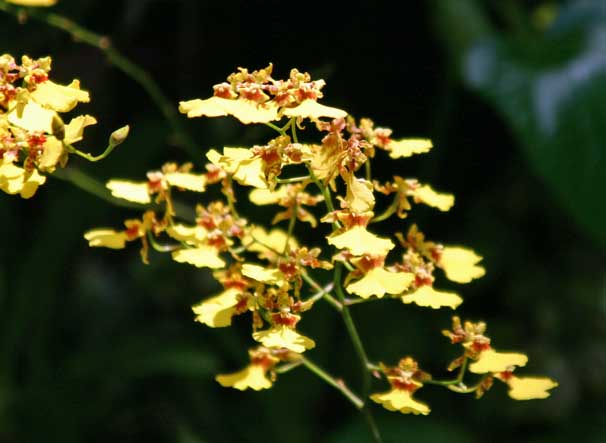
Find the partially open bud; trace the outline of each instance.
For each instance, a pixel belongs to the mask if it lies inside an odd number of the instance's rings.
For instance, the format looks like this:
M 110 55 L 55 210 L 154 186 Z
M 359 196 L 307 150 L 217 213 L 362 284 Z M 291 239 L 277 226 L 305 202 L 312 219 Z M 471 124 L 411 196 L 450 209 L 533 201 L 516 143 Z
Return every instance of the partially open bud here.
M 131 128 L 127 125 L 120 128 L 118 129 L 113 132 L 112 133 L 109 140 L 109 144 L 111 147 L 115 147 L 123 143 L 126 139 L 129 133 L 130 129 Z

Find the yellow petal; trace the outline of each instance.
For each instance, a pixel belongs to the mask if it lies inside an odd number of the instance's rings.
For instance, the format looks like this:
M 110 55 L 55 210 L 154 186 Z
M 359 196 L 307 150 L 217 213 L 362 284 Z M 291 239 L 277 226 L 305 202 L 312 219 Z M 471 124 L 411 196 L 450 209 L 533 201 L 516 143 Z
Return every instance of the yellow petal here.
M 415 154 L 426 153 L 433 147 L 431 140 L 418 138 L 413 138 L 409 139 L 404 139 L 391 141 L 386 147 L 390 151 L 389 156 L 394 159 L 402 157 L 409 157 Z
M 168 183 L 172 186 L 185 189 L 190 191 L 199 192 L 204 192 L 206 183 L 206 176 L 203 174 L 196 174 L 186 173 L 175 172 L 171 173 L 167 173 L 165 177 Z
M 348 248 L 353 255 L 361 255 L 365 254 L 384 255 L 395 246 L 392 240 L 381 238 L 367 231 L 365 227 L 359 226 L 355 226 L 350 229 L 340 234 L 328 236 L 327 239 L 328 243 L 340 249 Z
M 404 414 L 412 413 L 416 415 L 427 415 L 431 411 L 427 404 L 418 401 L 413 398 L 411 393 L 408 391 L 400 389 L 393 389 L 387 392 L 371 394 L 370 398 L 375 402 L 380 404 L 387 409 L 391 411 L 398 411 Z
M 127 234 L 122 231 L 116 231 L 112 229 L 95 229 L 88 231 L 84 234 L 84 238 L 88 241 L 90 247 L 104 247 L 112 249 L 121 249 L 125 248 L 125 243 L 127 239 Z
M 52 125 L 53 119 L 57 116 L 56 112 L 42 107 L 36 103 L 31 101 L 24 105 L 21 115 L 18 111 L 18 108 L 14 108 L 8 115 L 8 121 L 14 125 L 29 131 L 38 131 L 50 134 L 53 132 Z
M 264 161 L 259 157 L 241 161 L 238 166 L 232 178 L 244 186 L 250 186 L 263 189 L 268 187 L 265 179 L 264 166 Z
M 203 227 L 198 225 L 194 226 L 186 226 L 182 224 L 174 224 L 176 225 L 169 226 L 166 231 L 169 236 L 176 240 L 181 241 L 192 243 L 201 243 L 206 239 L 208 231 Z
M 192 307 L 193 311 L 196 315 L 195 321 L 205 324 L 211 327 L 225 327 L 231 325 L 232 318 L 236 311 L 235 307 L 238 302 L 238 296 L 242 292 L 235 288 L 229 288 L 220 294 L 202 302 Z
M 247 263 L 242 265 L 242 275 L 248 277 L 257 281 L 269 284 L 275 284 L 280 285 L 284 280 L 284 276 L 279 269 L 267 269 L 261 266 Z
M 501 372 L 509 370 L 511 367 L 516 366 L 521 367 L 526 365 L 528 358 L 526 355 L 519 353 L 503 353 L 490 349 L 481 352 L 478 360 L 470 364 L 469 369 L 472 373 L 480 374 L 494 372 Z
M 369 298 L 370 296 L 375 295 L 380 298 L 386 293 L 391 294 L 399 294 L 405 291 L 410 285 L 414 279 L 414 274 L 405 272 L 390 272 L 380 267 L 372 269 L 362 278 L 354 283 L 349 284 L 345 289 L 350 293 L 355 294 L 363 298 Z
M 273 103 L 259 105 L 252 101 L 241 99 L 226 99 L 215 96 L 205 100 L 197 99 L 179 102 L 179 112 L 186 113 L 189 118 L 205 116 L 210 117 L 226 116 L 230 115 L 236 118 L 245 124 L 256 123 L 267 123 L 278 119 L 277 113 L 278 109 Z
M 485 274 L 485 269 L 476 264 L 483 259 L 473 251 L 469 249 L 457 247 L 445 247 L 440 257 L 439 264 L 443 269 L 448 279 L 455 282 L 462 283 L 467 283 L 474 279 L 481 277 Z
M 358 179 L 352 174 L 348 174 L 345 179 L 347 187 L 347 191 L 345 200 L 352 212 L 361 213 L 370 211 L 374 208 L 375 202 L 375 198 L 373 192 L 373 184 L 363 179 Z
M 425 285 L 420 287 L 413 292 L 402 297 L 402 301 L 407 304 L 414 303 L 423 307 L 429 307 L 436 309 L 447 306 L 455 310 L 463 301 L 461 297 L 455 293 L 451 292 L 439 291 L 430 286 Z
M 6 0 L 8 4 L 9 3 L 25 6 L 31 6 L 35 7 L 38 6 L 47 7 L 55 5 L 57 2 L 57 0 Z
M 40 185 L 44 184 L 47 178 L 39 174 L 35 169 L 27 179 L 25 179 L 26 174 L 24 169 L 14 165 L 11 163 L 0 160 L 0 188 L 2 191 L 12 195 L 18 194 L 25 199 L 31 198 L 35 193 Z
M 255 189 L 250 192 L 249 197 L 251 202 L 257 205 L 261 205 L 276 204 L 282 199 L 287 196 L 288 190 L 286 186 L 282 186 L 277 189 L 273 191 L 266 189 Z
M 58 112 L 69 112 L 80 102 L 90 102 L 89 93 L 80 89 L 80 85 L 78 80 L 73 80 L 69 85 L 65 86 L 57 84 L 49 80 L 37 85 L 37 89 L 30 93 L 30 97 L 39 104 L 43 106 L 54 110 Z
M 416 189 L 415 189 L 413 194 L 416 201 L 420 201 L 425 204 L 429 206 L 434 207 L 442 211 L 448 211 L 454 204 L 454 197 L 452 194 L 438 193 L 434 190 L 428 185 L 424 185 Z
M 105 185 L 110 190 L 112 195 L 115 197 L 138 203 L 145 204 L 150 203 L 151 199 L 149 194 L 149 190 L 147 182 L 135 182 L 123 180 L 111 180 Z
M 225 267 L 225 261 L 219 257 L 217 249 L 210 246 L 200 246 L 202 247 L 187 249 L 183 249 L 172 252 L 172 258 L 177 262 L 190 264 L 200 268 L 202 267 L 206 267 L 214 269 Z
M 215 377 L 216 381 L 224 387 L 232 387 L 242 391 L 250 388 L 257 391 L 263 389 L 267 389 L 272 386 L 272 382 L 266 375 L 266 369 L 260 365 L 249 365 L 244 369 L 235 373 L 218 375 Z
M 57 164 L 60 160 L 64 152 L 64 147 L 63 143 L 52 136 L 47 138 L 44 144 L 44 150 L 39 163 L 39 168 L 43 171 L 53 172 Z
M 274 229 L 267 233 L 263 227 L 256 226 L 246 232 L 245 236 L 242 241 L 248 251 L 257 252 L 259 257 L 263 259 L 273 259 L 285 249 L 287 240 L 290 249 L 294 249 L 298 248 L 298 244 L 294 238 L 289 239 L 286 232 L 280 229 Z
M 313 340 L 298 333 L 293 329 L 283 325 L 278 325 L 266 330 L 253 333 L 253 338 L 268 348 L 287 348 L 294 352 L 301 353 L 316 346 Z
M 321 117 L 325 117 L 334 119 L 339 118 L 344 118 L 348 113 L 340 109 L 326 106 L 318 103 L 314 100 L 307 99 L 300 104 L 294 107 L 284 109 L 284 115 L 288 117 L 298 117 L 314 119 L 318 119 Z
M 513 376 L 506 382 L 509 386 L 508 394 L 512 399 L 519 400 L 543 399 L 550 396 L 549 390 L 558 386 L 558 383 L 547 377 L 517 377 Z
M 89 115 L 83 115 L 73 118 L 65 127 L 65 131 L 64 142 L 68 144 L 72 144 L 82 140 L 84 128 L 88 126 L 96 124 L 97 122 L 95 118 Z

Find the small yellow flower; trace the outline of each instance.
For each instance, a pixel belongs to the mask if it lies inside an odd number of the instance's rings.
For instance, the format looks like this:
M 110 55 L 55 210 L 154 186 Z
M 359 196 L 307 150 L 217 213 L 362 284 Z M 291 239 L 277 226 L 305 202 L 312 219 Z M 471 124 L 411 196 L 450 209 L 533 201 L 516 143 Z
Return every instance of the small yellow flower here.
M 237 181 L 241 185 L 264 189 L 268 187 L 265 176 L 263 159 L 254 155 L 250 149 L 244 148 L 235 148 L 225 147 L 222 155 L 214 150 L 208 151 L 207 157 L 213 164 L 220 167 L 230 174 L 233 174 L 233 179 Z
M 39 6 L 44 7 L 49 7 L 55 5 L 57 2 L 57 0 L 5 0 L 9 3 L 15 4 L 17 5 L 37 7 Z
M 386 148 L 389 152 L 389 156 L 394 159 L 405 157 L 409 157 L 415 154 L 427 153 L 433 146 L 433 145 L 430 139 L 412 138 L 410 139 L 392 140 L 387 144 Z
M 442 268 L 449 280 L 459 283 L 467 283 L 474 279 L 482 277 L 485 273 L 485 269 L 477 264 L 483 259 L 473 251 L 469 249 L 458 247 L 444 247 L 437 262 L 438 266 Z
M 347 187 L 346 195 L 344 200 L 348 208 L 355 213 L 364 213 L 373 210 L 375 203 L 375 198 L 373 192 L 373 187 L 372 183 L 360 178 L 356 178 L 352 173 L 348 173 L 344 177 Z
M 58 119 L 57 114 L 54 110 L 47 109 L 34 102 L 30 101 L 21 107 L 12 102 L 9 105 L 10 111 L 7 116 L 8 120 L 11 124 L 23 129 L 34 132 L 41 132 L 49 134 L 53 134 L 53 120 Z
M 40 185 L 44 184 L 46 180 L 46 177 L 42 176 L 34 169 L 30 175 L 24 169 L 2 159 L 0 159 L 0 189 L 4 192 L 10 194 L 19 194 L 22 198 L 27 199 L 31 198 L 35 193 Z
M 470 372 L 478 374 L 492 373 L 508 371 L 513 367 L 522 367 L 526 365 L 528 358 L 526 355 L 519 353 L 506 353 L 498 352 L 492 349 L 488 349 L 481 352 L 478 359 L 469 365 Z
M 406 304 L 413 303 L 423 307 L 430 307 L 434 309 L 438 309 L 442 307 L 448 307 L 455 309 L 462 303 L 462 299 L 457 293 L 436 290 L 431 285 L 422 285 L 413 292 L 402 297 L 402 301 Z
M 232 387 L 239 390 L 245 390 L 249 388 L 257 391 L 263 389 L 269 389 L 272 385 L 272 380 L 267 376 L 267 372 L 272 371 L 274 366 L 279 362 L 279 359 L 272 355 L 270 350 L 261 347 L 250 351 L 249 352 L 251 363 L 244 369 L 235 373 L 218 375 L 214 379 L 224 387 Z
M 415 202 L 421 202 L 429 206 L 434 207 L 444 212 L 449 210 L 454 204 L 454 196 L 451 194 L 439 193 L 434 190 L 428 185 L 422 185 L 411 192 Z
M 231 326 L 232 318 L 238 310 L 237 306 L 240 301 L 239 297 L 242 293 L 241 289 L 233 288 L 229 288 L 218 295 L 210 298 L 192 307 L 193 311 L 196 315 L 195 321 L 205 324 L 211 327 L 224 327 Z
M 268 269 L 262 266 L 246 263 L 242 265 L 242 269 L 241 271 L 243 275 L 259 282 L 276 285 L 281 285 L 285 281 L 283 273 L 278 269 Z
M 206 267 L 213 269 L 223 268 L 225 265 L 225 261 L 219 256 L 219 252 L 215 247 L 204 245 L 198 247 L 182 249 L 172 252 L 172 257 L 174 261 L 181 263 L 187 263 L 199 268 Z
M 357 256 L 366 254 L 385 255 L 396 245 L 391 240 L 387 239 L 381 238 L 371 233 L 363 226 L 357 225 L 341 233 L 335 234 L 327 237 L 328 243 L 339 249 L 349 249 L 352 254 Z
M 406 272 L 390 272 L 381 267 L 376 267 L 367 272 L 361 279 L 346 286 L 346 290 L 350 293 L 355 294 L 365 299 L 374 295 L 379 298 L 383 297 L 385 293 L 392 294 L 399 294 L 405 291 L 415 279 L 414 274 Z
M 288 238 L 287 233 L 280 229 L 273 229 L 268 232 L 263 228 L 259 226 L 255 226 L 245 232 L 245 235 L 242 241 L 248 251 L 257 252 L 260 259 L 267 259 L 271 261 L 275 261 L 285 248 L 287 241 L 290 250 L 298 249 L 298 244 L 294 238 Z
M 111 180 L 107 182 L 106 187 L 110 190 L 112 195 L 117 198 L 124 199 L 129 201 L 143 204 L 147 204 L 151 202 L 148 184 L 147 182 L 136 182 L 125 180 Z
M 181 224 L 175 224 L 166 228 L 166 233 L 172 238 L 176 240 L 185 242 L 191 244 L 200 244 L 204 242 L 207 238 L 208 232 L 203 226 L 198 225 L 192 226 L 188 226 Z
M 305 100 L 295 107 L 285 108 L 283 114 L 288 117 L 293 117 L 308 118 L 314 120 L 324 117 L 333 119 L 344 118 L 348 113 L 340 109 L 323 105 L 314 100 L 308 99 Z
M 278 324 L 267 330 L 255 332 L 253 335 L 254 340 L 258 341 L 268 348 L 286 348 L 297 353 L 303 353 L 306 349 L 311 349 L 315 347 L 315 342 L 311 339 L 300 334 L 290 327 L 286 325 L 282 325 Z
M 414 399 L 410 391 L 403 389 L 394 388 L 389 391 L 381 393 L 376 393 L 371 395 L 370 398 L 377 403 L 381 404 L 385 408 L 391 411 L 398 411 L 404 414 L 428 415 L 430 411 L 429 405 Z
M 278 119 L 278 107 L 271 103 L 265 104 L 258 104 L 250 100 L 242 99 L 228 99 L 214 96 L 206 100 L 196 99 L 179 102 L 179 112 L 186 114 L 190 118 L 206 116 L 207 117 L 232 116 L 236 118 L 244 124 L 259 123 L 268 123 Z
M 121 249 L 125 248 L 125 244 L 128 239 L 126 232 L 122 231 L 116 231 L 112 229 L 95 229 L 88 231 L 84 234 L 84 238 L 88 241 L 90 247 L 104 247 L 112 249 Z
M 80 102 L 88 103 L 90 100 L 89 93 L 80 89 L 80 84 L 78 80 L 73 80 L 69 85 L 65 86 L 57 84 L 49 80 L 40 83 L 34 91 L 30 93 L 30 97 L 36 102 L 44 107 L 51 109 L 58 112 L 69 112 Z
M 550 396 L 549 390 L 558 386 L 558 383 L 547 377 L 518 377 L 511 375 L 505 379 L 498 377 L 502 380 L 509 386 L 508 395 L 515 400 L 522 400 L 543 399 Z

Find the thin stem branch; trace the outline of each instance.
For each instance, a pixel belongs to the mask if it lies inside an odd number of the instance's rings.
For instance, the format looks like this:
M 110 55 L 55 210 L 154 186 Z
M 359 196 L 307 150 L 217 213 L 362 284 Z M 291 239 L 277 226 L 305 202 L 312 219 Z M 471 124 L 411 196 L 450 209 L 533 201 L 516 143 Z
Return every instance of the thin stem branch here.
M 302 356 L 302 361 L 303 365 L 316 375 L 335 388 L 343 394 L 356 408 L 360 410 L 364 408 L 364 401 L 347 387 L 345 383 L 341 379 L 337 379 L 330 375 L 325 371 L 307 358 Z
M 323 298 L 330 304 L 338 311 L 341 312 L 343 305 L 337 300 L 329 294 L 329 291 L 324 291 L 324 288 L 319 284 L 305 272 L 302 272 L 301 275 L 305 282 L 316 289 L 319 292 L 323 292 L 322 298 Z M 332 285 L 331 288 L 332 291 Z

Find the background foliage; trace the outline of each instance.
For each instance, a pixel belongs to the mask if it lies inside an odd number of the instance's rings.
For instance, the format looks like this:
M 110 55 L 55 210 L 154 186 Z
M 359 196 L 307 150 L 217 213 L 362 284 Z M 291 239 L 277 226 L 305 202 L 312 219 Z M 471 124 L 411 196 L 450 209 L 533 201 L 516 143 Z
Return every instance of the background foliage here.
M 273 61 L 279 79 L 295 66 L 327 81 L 324 102 L 393 128 L 395 136 L 431 136 L 436 146 L 431 154 L 403 162 L 376 165 L 374 171 L 416 177 L 457 195 L 456 208 L 445 214 L 419 208 L 411 215 L 432 238 L 471 246 L 485 256 L 486 277 L 462 288 L 461 316 L 488 321 L 490 334 L 503 349 L 527 350 L 531 359 L 528 372 L 552 376 L 561 383 L 548 401 L 511 402 L 500 385 L 480 401 L 427 387 L 419 395 L 434 409 L 429 417 L 402 416 L 375 408 L 387 441 L 476 442 L 603 442 L 606 383 L 605 169 L 606 153 L 606 6 L 602 0 L 576 0 L 548 3 L 517 0 L 471 0 L 410 2 L 404 15 L 395 12 L 393 3 L 350 1 L 331 11 L 319 5 L 268 1 L 203 2 L 192 0 L 63 1 L 54 9 L 104 36 L 159 81 L 172 102 L 210 95 L 210 88 L 238 66 L 259 68 Z M 112 206 L 63 180 L 50 180 L 31 201 L 0 195 L 0 441 L 102 442 L 107 441 L 225 442 L 282 441 L 367 441 L 364 423 L 338 394 L 301 369 L 282 376 L 272 390 L 259 393 L 225 390 L 212 380 L 215 373 L 239 368 L 246 362 L 247 330 L 212 330 L 193 323 L 189 306 L 216 290 L 206 272 L 187 268 L 155 254 L 149 267 L 141 264 L 135 247 L 119 253 L 88 248 L 81 233 L 93 226 L 116 226 L 135 212 Z M 110 65 L 101 53 L 42 23 L 31 21 L 22 26 L 6 14 L 0 18 L 2 52 L 54 57 L 54 78 L 64 83 L 78 76 L 94 100 L 82 109 L 100 118 L 89 148 L 99 152 L 109 131 L 129 122 L 132 136 L 108 160 L 92 166 L 73 157 L 69 167 L 87 172 L 101 181 L 114 176 L 137 179 L 166 160 L 191 160 L 142 88 Z M 441 369 L 453 354 L 438 331 L 449 325 L 450 314 L 380 301 L 353 309 L 372 359 L 389 361 L 411 353 L 429 370 Z M 305 332 L 320 343 L 312 355 L 335 373 L 356 379 L 353 351 L 335 314 L 326 307 L 305 322 Z M 242 127 L 227 119 L 182 121 L 200 148 L 195 161 L 199 167 L 207 148 L 234 144 L 251 145 L 266 135 L 264 128 Z M 405 230 L 408 221 L 393 228 Z

